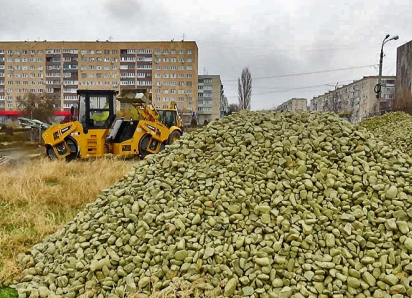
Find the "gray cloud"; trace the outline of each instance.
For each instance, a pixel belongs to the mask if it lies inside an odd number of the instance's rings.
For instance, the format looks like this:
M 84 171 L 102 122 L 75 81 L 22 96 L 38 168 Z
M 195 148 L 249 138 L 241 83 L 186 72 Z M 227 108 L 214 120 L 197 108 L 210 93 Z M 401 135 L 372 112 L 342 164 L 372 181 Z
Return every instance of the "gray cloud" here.
M 107 39 L 110 35 L 114 37 L 114 41 L 129 40 L 180 40 L 184 33 L 187 40 L 197 40 L 199 49 L 199 74 L 205 69 L 210 74 L 220 74 L 225 85 L 225 90 L 230 102 L 236 102 L 237 90 L 235 81 L 244 67 L 248 66 L 255 77 L 333 69 L 378 63 L 381 39 L 388 33 L 400 35 L 400 41 L 388 43 L 385 48 L 384 74 L 395 74 L 396 47 L 411 39 L 412 24 L 410 20 L 411 10 L 409 0 L 398 0 L 395 4 L 380 0 L 331 1 L 327 0 L 286 1 L 274 0 L 250 0 L 230 1 L 212 0 L 204 1 L 178 0 L 174 1 L 158 0 L 145 1 L 141 0 L 74 0 L 68 1 L 0 0 L 0 35 L 3 40 L 45 39 L 50 40 L 86 40 Z M 373 68 L 360 69 L 285 78 L 253 80 L 252 109 L 270 108 L 292 97 L 305 97 L 309 98 L 334 88 L 326 85 L 358 79 L 365 75 L 377 75 L 377 69 Z M 277 91 L 319 85 L 325 86 L 279 92 Z
M 107 0 L 104 6 L 109 12 L 110 16 L 114 17 L 115 20 L 126 21 L 130 21 L 137 20 L 141 19 L 141 6 L 137 0 Z

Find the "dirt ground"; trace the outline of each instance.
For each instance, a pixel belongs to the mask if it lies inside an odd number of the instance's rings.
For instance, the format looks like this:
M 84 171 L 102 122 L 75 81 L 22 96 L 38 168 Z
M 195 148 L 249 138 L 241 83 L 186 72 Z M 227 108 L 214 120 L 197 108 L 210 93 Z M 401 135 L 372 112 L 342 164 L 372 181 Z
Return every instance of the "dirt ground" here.
M 45 150 L 43 146 L 36 144 L 27 143 L 23 142 L 12 142 L 10 143 L 0 143 L 0 163 L 18 163 L 23 162 L 39 157 L 45 157 Z

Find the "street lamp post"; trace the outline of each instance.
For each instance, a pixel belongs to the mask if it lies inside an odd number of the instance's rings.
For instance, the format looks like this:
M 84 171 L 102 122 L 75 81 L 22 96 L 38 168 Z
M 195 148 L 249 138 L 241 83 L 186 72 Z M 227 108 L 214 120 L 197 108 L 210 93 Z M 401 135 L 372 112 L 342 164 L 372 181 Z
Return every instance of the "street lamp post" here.
M 390 36 L 388 33 L 382 42 L 382 43 L 380 55 L 379 72 L 378 83 L 375 87 L 375 92 L 376 92 L 379 103 L 379 111 L 380 109 L 381 95 L 382 83 L 381 85 L 382 78 L 383 58 L 384 57 L 383 48 L 386 43 L 392 40 L 398 40 L 400 36 L 396 35 L 390 38 Z

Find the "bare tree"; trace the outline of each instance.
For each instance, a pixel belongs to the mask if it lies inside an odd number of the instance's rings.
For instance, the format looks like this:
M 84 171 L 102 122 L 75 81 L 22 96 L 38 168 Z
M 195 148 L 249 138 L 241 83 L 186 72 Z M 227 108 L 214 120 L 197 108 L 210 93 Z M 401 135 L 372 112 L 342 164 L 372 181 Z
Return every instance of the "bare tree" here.
M 246 68 L 242 70 L 241 78 L 238 78 L 238 86 L 239 108 L 241 109 L 250 110 L 251 106 L 252 84 L 252 79 L 251 74 L 248 68 Z
M 50 97 L 45 94 L 38 95 L 33 93 L 29 93 L 23 97 L 17 98 L 17 102 L 19 107 L 27 117 L 39 120 L 43 122 L 50 122 L 49 118 L 53 116 L 57 105 L 59 103 L 56 97 Z
M 238 112 L 240 109 L 238 104 L 237 104 L 231 103 L 233 104 L 229 104 L 228 109 L 228 115 L 233 114 L 231 113 Z

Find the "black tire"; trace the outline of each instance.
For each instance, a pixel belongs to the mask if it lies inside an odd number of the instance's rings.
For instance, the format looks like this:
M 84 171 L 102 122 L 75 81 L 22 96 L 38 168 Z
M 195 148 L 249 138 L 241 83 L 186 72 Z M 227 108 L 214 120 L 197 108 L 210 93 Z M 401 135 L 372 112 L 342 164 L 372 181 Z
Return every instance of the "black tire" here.
M 151 153 L 146 150 L 149 144 L 151 137 L 151 135 L 149 134 L 145 134 L 140 140 L 138 145 L 138 149 L 139 153 L 143 158 Z
M 65 139 L 66 143 L 68 146 L 70 150 L 70 154 L 67 156 L 66 157 L 66 161 L 72 161 L 76 159 L 77 159 L 79 153 L 77 143 L 73 138 L 69 137 Z
M 180 139 L 181 135 L 182 135 L 180 131 L 176 130 L 175 130 L 169 135 L 168 139 L 168 143 L 169 145 L 176 141 L 176 140 Z
M 57 157 L 57 156 L 54 151 L 52 146 L 47 146 L 46 150 L 46 154 L 51 161 L 59 159 Z

